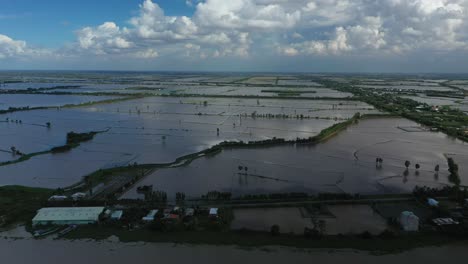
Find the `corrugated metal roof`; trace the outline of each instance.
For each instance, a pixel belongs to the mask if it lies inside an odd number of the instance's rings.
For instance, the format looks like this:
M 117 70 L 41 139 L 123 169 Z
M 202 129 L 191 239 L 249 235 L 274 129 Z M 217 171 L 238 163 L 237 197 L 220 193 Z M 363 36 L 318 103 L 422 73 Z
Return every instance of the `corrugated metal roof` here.
M 53 208 L 41 208 L 33 219 L 33 221 L 97 221 L 100 215 L 106 207 L 59 207 Z

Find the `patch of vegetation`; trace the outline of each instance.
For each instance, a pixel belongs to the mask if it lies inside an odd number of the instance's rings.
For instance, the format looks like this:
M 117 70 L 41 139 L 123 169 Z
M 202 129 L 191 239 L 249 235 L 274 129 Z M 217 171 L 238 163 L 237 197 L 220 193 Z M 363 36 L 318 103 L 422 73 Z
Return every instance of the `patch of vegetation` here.
M 366 89 L 358 87 L 359 81 L 354 81 L 350 83 L 340 83 L 328 80 L 322 80 L 321 83 L 326 87 L 354 94 L 356 99 L 363 101 L 374 106 L 378 109 L 389 113 L 407 118 L 426 126 L 434 130 L 438 130 L 443 132 L 450 136 L 455 137 L 468 143 L 468 132 L 467 128 L 468 120 L 468 116 L 462 111 L 445 106 L 436 109 L 425 103 L 421 103 L 411 99 L 404 98 L 397 96 L 400 94 L 385 93 L 375 89 Z
M 18 186 L 4 186 L 0 188 L 0 226 L 5 226 L 20 222 L 30 222 L 37 210 L 43 207 L 49 197 L 53 194 L 53 190 L 38 188 L 33 188 Z
M 67 141 L 66 141 L 68 145 L 75 145 L 80 143 L 83 142 L 91 140 L 98 132 L 79 133 L 76 133 L 72 131 L 72 132 L 67 133 Z
M 458 164 L 455 163 L 453 159 L 454 158 L 449 157 L 448 159 L 447 157 L 449 169 L 450 174 L 449 177 L 449 181 L 455 185 L 455 186 L 459 187 L 459 186 L 461 182 L 458 172 Z
M 27 154 L 22 154 L 20 158 L 12 161 L 0 162 L 0 166 L 4 166 L 13 164 L 21 162 L 28 160 L 33 157 L 40 155 L 65 152 L 77 147 L 83 142 L 91 140 L 96 134 L 106 132 L 107 130 L 103 131 L 94 131 L 86 133 L 79 133 L 69 132 L 67 135 L 67 141 L 65 145 L 61 146 L 54 147 L 49 150 Z

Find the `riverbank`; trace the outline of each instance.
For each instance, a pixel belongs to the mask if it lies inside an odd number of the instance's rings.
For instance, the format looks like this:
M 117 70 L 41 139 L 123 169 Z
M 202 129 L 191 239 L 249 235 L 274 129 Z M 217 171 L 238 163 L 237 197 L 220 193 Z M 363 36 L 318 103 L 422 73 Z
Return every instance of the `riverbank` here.
M 443 246 L 462 242 L 467 244 L 468 241 L 463 241 L 447 236 L 439 234 L 411 234 L 390 238 L 363 238 L 358 235 L 352 236 L 327 236 L 321 239 L 309 239 L 302 236 L 287 234 L 282 234 L 277 236 L 273 236 L 269 233 L 264 232 L 244 231 L 227 231 L 223 232 L 199 231 L 169 232 L 160 232 L 143 229 L 128 231 L 122 229 L 110 227 L 88 226 L 83 226 L 67 234 L 64 238 L 69 240 L 84 239 L 92 239 L 98 241 L 104 241 L 112 236 L 117 237 L 119 241 L 127 243 L 140 242 L 185 244 L 194 245 L 209 245 L 224 246 L 231 245 L 252 248 L 260 248 L 268 246 L 281 246 L 299 249 L 351 249 L 370 252 L 374 254 L 392 254 L 422 247 L 437 246 Z

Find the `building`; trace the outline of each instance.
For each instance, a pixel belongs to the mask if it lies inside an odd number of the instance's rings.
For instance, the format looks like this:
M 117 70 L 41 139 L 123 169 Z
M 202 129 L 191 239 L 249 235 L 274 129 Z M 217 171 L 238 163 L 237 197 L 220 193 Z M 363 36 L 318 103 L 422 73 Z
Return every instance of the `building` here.
M 103 207 L 59 207 L 55 208 L 51 208 L 43 208 L 39 210 L 36 215 L 32 220 L 33 226 L 40 225 L 46 225 L 50 224 L 57 225 L 68 225 L 72 224 L 77 225 L 98 223 L 99 217 L 105 208 Z
M 401 226 L 404 231 L 418 231 L 419 229 L 419 219 L 414 213 L 407 211 L 405 211 L 401 213 L 399 218 L 399 222 Z
M 155 217 L 159 211 L 160 210 L 154 209 L 156 210 L 151 210 L 146 216 L 142 218 L 142 221 L 149 222 L 154 221 Z
M 434 224 L 439 225 L 437 226 L 453 225 L 457 225 L 460 223 L 450 218 L 437 218 L 432 220 Z
M 68 197 L 66 196 L 56 195 L 51 196 L 48 200 L 49 201 L 63 201 L 68 199 Z
M 75 201 L 83 199 L 87 196 L 85 195 L 87 194 L 79 192 L 77 193 L 73 193 L 75 194 L 71 195 L 71 198 Z

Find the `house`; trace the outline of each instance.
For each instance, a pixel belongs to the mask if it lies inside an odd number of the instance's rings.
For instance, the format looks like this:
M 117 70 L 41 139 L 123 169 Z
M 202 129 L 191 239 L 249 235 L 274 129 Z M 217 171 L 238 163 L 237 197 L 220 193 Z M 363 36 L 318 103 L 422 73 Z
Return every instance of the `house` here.
M 156 210 L 151 210 L 146 216 L 142 218 L 142 221 L 149 222 L 154 221 L 155 217 L 159 211 L 160 210 L 154 209 Z
M 405 211 L 401 213 L 399 218 L 399 222 L 401 226 L 404 231 L 418 231 L 419 229 L 419 219 L 414 213 L 407 211 Z
M 99 217 L 105 208 L 103 207 L 53 207 L 51 208 L 43 208 L 39 210 L 36 215 L 32 220 L 33 226 L 40 225 L 46 225 L 50 224 L 57 225 L 74 225 L 91 224 L 99 222 Z
M 123 210 L 117 210 L 113 211 L 110 217 L 111 220 L 120 220 L 122 218 L 123 214 Z

